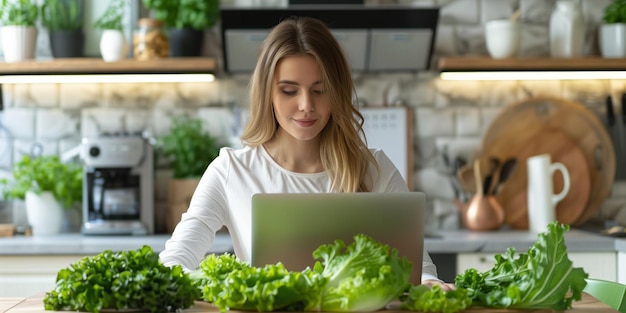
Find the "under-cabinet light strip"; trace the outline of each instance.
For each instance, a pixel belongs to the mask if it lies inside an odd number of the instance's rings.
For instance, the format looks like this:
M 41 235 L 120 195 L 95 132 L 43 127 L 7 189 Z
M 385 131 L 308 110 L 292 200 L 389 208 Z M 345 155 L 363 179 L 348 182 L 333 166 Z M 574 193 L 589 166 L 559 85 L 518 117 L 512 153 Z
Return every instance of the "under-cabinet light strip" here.
M 484 71 L 479 72 L 444 72 L 440 73 L 441 80 L 458 81 L 483 80 L 584 80 L 613 79 L 626 79 L 626 71 L 498 71 L 494 72 Z
M 212 82 L 216 77 L 212 74 L 85 74 L 57 75 L 12 75 L 0 76 L 0 84 L 30 84 L 53 83 L 144 83 L 161 83 Z

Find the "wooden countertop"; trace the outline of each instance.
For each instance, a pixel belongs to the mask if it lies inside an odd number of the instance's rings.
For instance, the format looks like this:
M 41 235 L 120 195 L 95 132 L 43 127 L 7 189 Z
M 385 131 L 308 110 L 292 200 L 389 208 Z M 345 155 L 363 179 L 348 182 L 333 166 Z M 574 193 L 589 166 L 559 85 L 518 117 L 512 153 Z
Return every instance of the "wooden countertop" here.
M 52 312 L 43 310 L 43 300 L 44 293 L 27 298 L 0 298 L 0 313 L 47 313 Z M 582 300 L 574 303 L 572 309 L 564 312 L 582 312 L 605 313 L 617 313 L 617 311 L 587 294 L 583 294 Z M 215 307 L 208 303 L 202 302 L 196 302 L 196 304 L 183 312 L 190 313 L 203 313 L 207 312 L 216 313 L 220 311 Z M 474 308 L 466 311 L 469 312 L 493 313 L 516 312 L 512 310 Z M 518 312 L 554 312 L 551 310 L 518 310 Z M 392 310 L 385 310 L 391 313 L 406 313 L 410 311 Z M 230 312 L 236 313 L 235 310 Z

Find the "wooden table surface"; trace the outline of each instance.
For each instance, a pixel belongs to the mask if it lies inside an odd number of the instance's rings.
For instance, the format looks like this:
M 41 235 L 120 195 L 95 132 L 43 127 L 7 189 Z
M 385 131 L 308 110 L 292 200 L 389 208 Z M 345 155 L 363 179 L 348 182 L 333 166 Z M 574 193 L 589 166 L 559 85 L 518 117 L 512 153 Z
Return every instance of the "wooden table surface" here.
M 43 307 L 43 299 L 44 293 L 27 298 L 0 298 L 0 313 L 50 313 L 50 311 L 45 311 Z M 584 293 L 581 301 L 574 302 L 572 309 L 564 312 L 582 312 L 605 313 L 619 313 L 607 305 Z M 208 312 L 215 313 L 219 312 L 216 307 L 208 303 L 202 302 L 198 302 L 193 306 L 183 312 L 187 313 L 195 313 Z M 554 312 L 551 310 L 510 310 L 494 309 L 474 308 L 466 311 L 476 313 L 482 312 L 489 313 L 498 313 L 519 311 L 520 312 Z M 406 313 L 409 311 L 403 311 L 385 310 L 386 312 L 395 313 Z M 229 311 L 235 313 L 237 311 Z

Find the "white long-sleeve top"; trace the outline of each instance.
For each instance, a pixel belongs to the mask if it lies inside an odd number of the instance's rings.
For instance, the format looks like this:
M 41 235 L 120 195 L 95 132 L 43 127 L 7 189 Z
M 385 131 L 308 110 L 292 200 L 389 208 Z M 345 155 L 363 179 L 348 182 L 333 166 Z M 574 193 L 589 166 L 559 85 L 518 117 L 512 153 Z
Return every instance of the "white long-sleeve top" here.
M 250 262 L 251 256 L 251 196 L 257 193 L 321 193 L 330 192 L 331 181 L 327 173 L 298 173 L 287 170 L 274 161 L 262 145 L 256 148 L 246 147 L 240 149 L 222 148 L 218 157 L 209 165 L 193 195 L 187 212 L 183 214 L 170 239 L 166 242 L 164 251 L 160 252 L 160 259 L 167 266 L 178 264 L 188 271 L 197 269 L 214 242 L 216 232 L 224 226 L 229 230 L 235 254 L 243 261 Z M 408 187 L 398 170 L 382 150 L 371 149 L 380 167 L 380 172 L 374 166 L 370 166 L 369 172 L 373 179 L 373 192 L 407 192 Z M 436 267 L 425 249 L 423 253 L 422 280 L 437 279 Z

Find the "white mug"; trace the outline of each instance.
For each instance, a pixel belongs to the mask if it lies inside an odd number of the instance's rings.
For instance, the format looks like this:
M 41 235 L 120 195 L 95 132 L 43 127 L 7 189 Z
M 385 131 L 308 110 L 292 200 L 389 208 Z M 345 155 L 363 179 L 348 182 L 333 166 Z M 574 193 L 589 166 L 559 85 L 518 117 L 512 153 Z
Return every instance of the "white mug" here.
M 558 162 L 552 163 L 550 154 L 542 154 L 530 157 L 527 160 L 528 186 L 527 190 L 528 198 L 528 210 L 529 230 L 537 233 L 546 231 L 548 224 L 556 220 L 556 206 L 558 202 L 565 198 L 570 188 L 570 180 L 569 173 L 564 164 Z M 555 195 L 553 189 L 553 176 L 556 170 L 562 173 L 564 184 L 562 189 L 559 193 Z
M 521 28 L 519 22 L 508 20 L 496 20 L 488 21 L 485 25 L 485 37 L 487 50 L 492 58 L 498 59 L 514 57 L 518 55 L 521 36 Z

